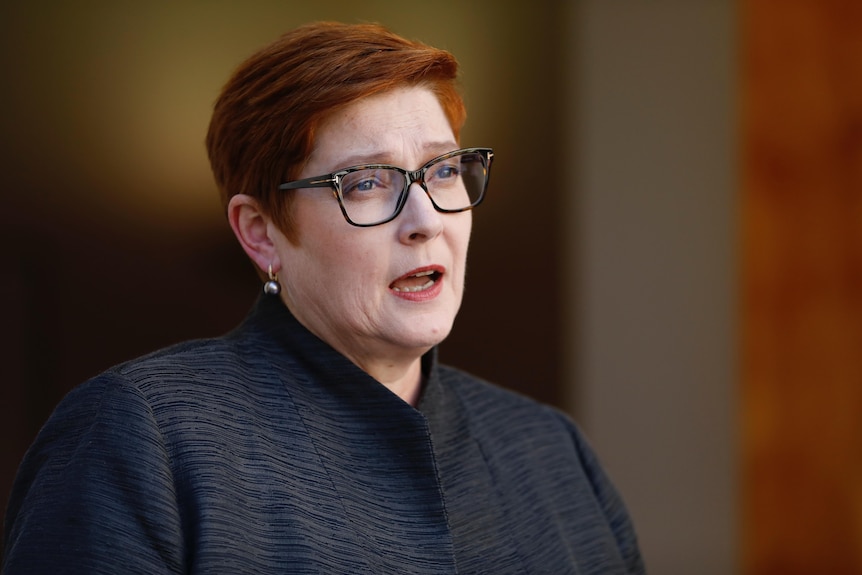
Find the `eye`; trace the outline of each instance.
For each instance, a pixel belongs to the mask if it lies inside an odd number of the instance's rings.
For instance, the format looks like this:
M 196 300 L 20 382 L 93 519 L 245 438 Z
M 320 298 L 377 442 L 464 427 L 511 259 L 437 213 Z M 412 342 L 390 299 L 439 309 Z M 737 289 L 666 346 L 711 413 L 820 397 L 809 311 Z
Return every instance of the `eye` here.
M 395 174 L 391 170 L 385 169 L 362 169 L 346 174 L 341 181 L 342 196 L 347 201 L 361 201 L 389 195 L 397 185 Z
M 449 163 L 442 163 L 434 168 L 433 177 L 435 179 L 443 180 L 457 178 L 460 174 L 460 165 L 456 162 Z
M 371 191 L 379 183 L 371 177 L 366 179 L 358 180 L 352 184 L 346 192 L 358 191 L 363 192 Z

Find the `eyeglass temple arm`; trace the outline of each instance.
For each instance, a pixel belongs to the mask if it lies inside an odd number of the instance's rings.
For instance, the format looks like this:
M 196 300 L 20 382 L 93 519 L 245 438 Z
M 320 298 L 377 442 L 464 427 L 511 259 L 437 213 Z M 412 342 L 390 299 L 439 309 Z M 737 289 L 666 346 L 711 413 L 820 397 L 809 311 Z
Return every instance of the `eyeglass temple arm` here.
M 320 177 L 315 177 L 284 183 L 278 186 L 278 190 L 286 190 L 306 188 L 311 188 L 332 187 L 336 182 L 336 178 L 332 176 L 322 178 Z

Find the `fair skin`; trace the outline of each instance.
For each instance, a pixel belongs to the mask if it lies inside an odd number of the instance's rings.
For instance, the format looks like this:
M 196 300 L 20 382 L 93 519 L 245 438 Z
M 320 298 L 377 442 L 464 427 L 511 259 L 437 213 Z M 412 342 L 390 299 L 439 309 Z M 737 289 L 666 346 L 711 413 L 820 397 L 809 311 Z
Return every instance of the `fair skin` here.
M 303 325 L 411 405 L 416 405 L 421 389 L 421 356 L 448 336 L 462 299 L 467 250 L 472 224 L 471 212 L 445 214 L 437 212 L 420 186 L 413 183 L 404 209 L 395 220 L 375 227 L 361 228 L 347 224 L 330 189 L 307 189 L 285 192 L 296 194 L 294 206 L 298 240 L 291 242 L 251 196 L 235 195 L 228 205 L 229 222 L 245 251 L 262 271 L 271 265 L 282 286 L 281 299 Z M 312 153 L 299 178 L 318 176 L 361 163 L 387 163 L 414 171 L 436 156 L 458 148 L 453 132 L 436 97 L 426 87 L 405 87 L 363 99 L 333 114 L 320 126 Z M 415 278 L 414 274 L 431 270 L 436 273 Z

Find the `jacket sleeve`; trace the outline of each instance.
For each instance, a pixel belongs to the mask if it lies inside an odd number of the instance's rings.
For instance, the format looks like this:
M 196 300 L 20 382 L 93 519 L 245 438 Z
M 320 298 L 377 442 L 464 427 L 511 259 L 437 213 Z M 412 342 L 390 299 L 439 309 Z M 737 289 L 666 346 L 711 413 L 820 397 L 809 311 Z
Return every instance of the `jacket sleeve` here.
M 567 419 L 567 424 L 570 430 L 585 471 L 594 493 L 613 532 L 621 555 L 625 563 L 628 573 L 640 575 L 646 572 L 642 556 L 640 552 L 635 531 L 626 507 L 620 495 L 604 471 L 595 453 L 582 433 L 575 424 Z
M 150 407 L 137 389 L 126 384 L 117 375 L 103 375 L 69 394 L 51 416 L 22 462 L 11 493 L 4 528 L 4 575 L 55 573 L 107 574 L 128 573 L 166 574 L 183 572 L 185 559 L 184 539 L 169 456 Z

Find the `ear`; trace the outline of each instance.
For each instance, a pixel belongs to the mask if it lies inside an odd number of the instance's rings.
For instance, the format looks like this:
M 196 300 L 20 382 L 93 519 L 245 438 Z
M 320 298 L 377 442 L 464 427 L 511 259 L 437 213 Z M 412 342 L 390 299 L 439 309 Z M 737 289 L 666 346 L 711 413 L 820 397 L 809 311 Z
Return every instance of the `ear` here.
M 270 219 L 260 208 L 258 201 L 253 197 L 242 194 L 236 194 L 229 201 L 227 212 L 229 223 L 237 239 L 245 252 L 261 271 L 264 275 L 271 264 L 275 273 L 281 268 L 277 249 L 272 234 L 275 228 Z

